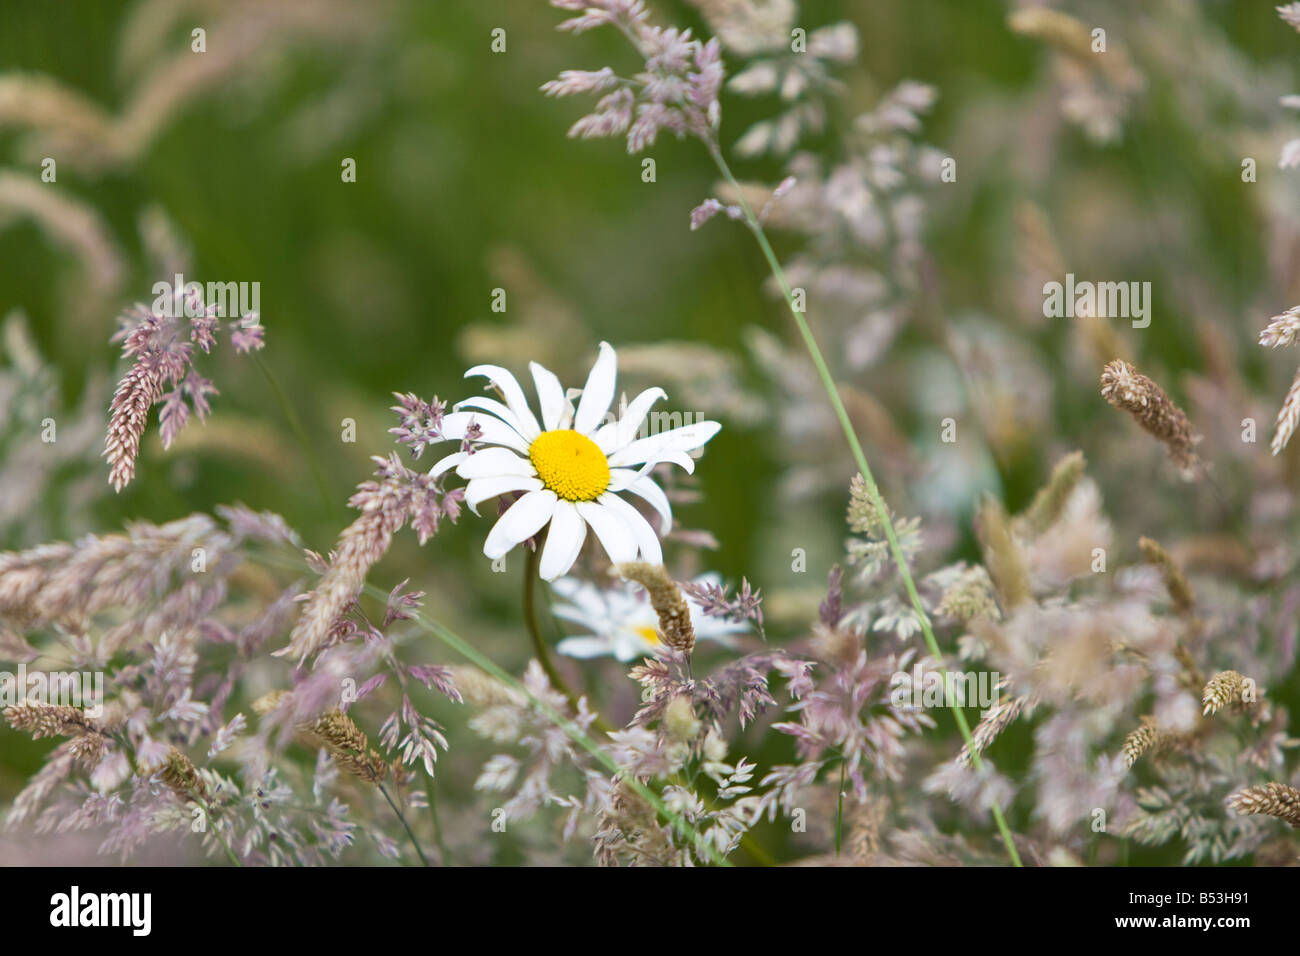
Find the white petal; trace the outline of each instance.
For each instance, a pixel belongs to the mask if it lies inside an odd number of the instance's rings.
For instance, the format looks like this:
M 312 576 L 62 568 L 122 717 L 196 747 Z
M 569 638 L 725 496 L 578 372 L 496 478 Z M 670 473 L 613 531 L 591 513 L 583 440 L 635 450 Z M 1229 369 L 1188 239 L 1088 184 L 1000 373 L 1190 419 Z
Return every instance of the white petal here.
M 721 427 L 719 423 L 712 421 L 702 421 L 634 441 L 610 456 L 609 463 L 611 467 L 620 467 L 638 464 L 654 460 L 680 462 L 680 454 L 700 447 L 717 434 Z
M 513 448 L 526 454 L 529 444 L 516 430 L 503 420 L 482 411 L 468 411 L 466 412 L 453 412 L 444 416 L 441 430 L 445 440 L 460 439 L 464 438 L 471 424 L 477 424 L 480 429 L 480 442 L 485 444 L 500 445 Z
M 559 653 L 568 656 L 578 658 L 590 658 L 610 655 L 612 651 L 611 643 L 607 640 L 599 637 L 589 636 L 574 636 L 565 638 L 558 643 L 556 648 Z
M 552 581 L 569 571 L 578 557 L 586 536 L 586 524 L 570 501 L 559 500 L 557 504 L 547 534 L 546 543 L 541 556 L 539 572 L 543 580 Z
M 578 512 L 591 527 L 612 562 L 616 564 L 636 560 L 637 542 L 631 530 L 618 514 L 597 502 L 578 502 L 576 505 Z
M 589 436 L 603 454 L 608 455 L 612 452 L 626 443 L 619 443 L 619 427 L 617 422 L 610 421 L 602 425 L 593 433 Z
M 582 434 L 589 435 L 601 424 L 613 401 L 616 379 L 617 363 L 615 351 L 607 342 L 601 342 L 599 349 L 599 355 L 592 368 L 581 396 L 574 421 L 574 428 Z
M 490 412 L 505 422 L 513 429 L 526 441 L 530 442 L 535 439 L 540 432 L 536 429 L 534 420 L 532 427 L 527 423 L 521 421 L 509 407 L 494 399 L 484 396 L 475 396 L 455 404 L 456 411 L 466 408 L 475 408 Z
M 552 490 L 543 489 L 527 493 L 517 501 L 500 517 L 487 536 L 483 551 L 486 556 L 494 560 L 504 555 L 514 546 L 536 534 L 552 517 L 558 498 Z
M 660 535 L 665 535 L 671 530 L 672 522 L 671 506 L 666 495 L 654 481 L 647 477 L 642 477 L 626 486 L 625 490 L 640 497 L 651 505 L 661 517 Z
M 663 564 L 663 559 L 661 545 L 655 531 L 637 509 L 616 495 L 606 492 L 597 499 L 597 504 L 603 505 L 622 519 L 636 541 L 642 560 L 654 564 Z
M 535 475 L 536 471 L 529 459 L 522 457 L 505 448 L 484 448 L 476 451 L 464 459 L 457 469 L 458 476 L 467 479 L 508 476 L 506 475 L 526 476 Z
M 465 374 L 466 378 L 477 375 L 485 376 L 499 389 L 503 396 L 506 404 L 524 427 L 535 435 L 540 432 L 540 428 L 527 402 L 525 395 L 512 373 L 502 367 L 493 365 L 480 365 L 470 369 Z
M 656 645 L 638 634 L 621 630 L 613 639 L 615 657 L 620 661 L 627 662 L 635 659 L 653 656 L 656 652 Z
M 482 502 L 506 493 L 516 491 L 534 491 L 543 487 L 543 483 L 536 477 L 517 475 L 505 475 L 477 478 L 469 481 L 465 488 L 465 503 L 473 513 L 478 514 L 478 507 Z
M 618 423 L 618 443 L 619 447 L 625 446 L 634 440 L 639 429 L 650 409 L 656 401 L 668 398 L 662 388 L 655 387 L 647 390 L 638 395 L 625 409 L 621 418 Z
M 530 369 L 536 387 L 544 425 L 547 430 L 555 430 L 569 427 L 564 419 L 571 406 L 557 377 L 546 368 L 535 362 L 530 362 Z
M 557 580 L 551 584 L 552 591 L 557 594 L 566 599 L 572 599 L 582 591 L 584 587 L 584 582 L 577 578 L 566 577 Z
M 583 624 L 590 630 L 598 630 L 598 623 L 607 619 L 611 615 L 603 593 L 593 585 L 574 578 L 563 578 L 551 584 L 553 592 L 569 600 L 571 604 L 556 603 L 552 606 L 552 615 Z
M 468 454 L 464 452 L 457 452 L 446 456 L 438 461 L 429 471 L 430 477 L 438 477 L 451 468 L 457 466 L 467 458 Z

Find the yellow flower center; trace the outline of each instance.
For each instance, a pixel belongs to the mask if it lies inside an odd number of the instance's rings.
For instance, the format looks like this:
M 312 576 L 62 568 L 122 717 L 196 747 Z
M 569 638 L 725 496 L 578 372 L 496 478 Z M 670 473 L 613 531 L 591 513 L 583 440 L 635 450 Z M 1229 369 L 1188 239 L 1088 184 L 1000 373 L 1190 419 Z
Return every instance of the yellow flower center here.
M 652 644 L 659 644 L 659 638 L 657 629 L 645 626 L 632 628 L 636 633 L 648 642 Z
M 592 501 L 606 490 L 610 482 L 610 472 L 606 456 L 591 439 L 572 429 L 546 431 L 539 435 L 529 447 L 529 456 L 543 484 L 563 499 L 570 501 Z

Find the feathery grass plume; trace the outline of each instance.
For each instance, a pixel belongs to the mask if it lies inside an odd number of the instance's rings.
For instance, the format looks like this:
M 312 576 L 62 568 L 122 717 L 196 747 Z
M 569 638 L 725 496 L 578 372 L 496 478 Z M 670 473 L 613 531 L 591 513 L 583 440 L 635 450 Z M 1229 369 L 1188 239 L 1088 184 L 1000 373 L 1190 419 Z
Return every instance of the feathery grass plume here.
M 1165 548 L 1153 539 L 1144 536 L 1139 539 L 1138 544 L 1145 561 L 1158 569 L 1167 592 L 1177 613 L 1187 615 L 1194 613 L 1196 600 L 1191 586 L 1182 570 Z
M 172 746 L 161 766 L 156 769 L 157 777 L 170 789 L 183 798 L 203 797 L 206 793 L 206 787 L 199 775 L 196 767 L 189 757 L 177 748 Z
M 685 655 L 691 655 L 695 644 L 695 634 L 688 606 L 679 587 L 668 574 L 665 566 L 641 562 L 629 562 L 616 565 L 613 570 L 626 580 L 633 581 L 645 588 L 659 620 L 661 638 L 667 646 Z
M 1011 609 L 1031 599 L 1028 576 L 1019 547 L 1010 532 L 1007 516 L 1001 502 L 989 496 L 984 501 L 976 517 L 976 534 L 982 546 L 989 574 L 1006 609 Z
M 1203 714 L 1207 716 L 1218 713 L 1222 708 L 1231 704 L 1246 704 L 1243 692 L 1247 686 L 1245 677 L 1233 669 L 1216 673 L 1205 686 L 1202 694 Z
M 348 503 L 362 513 L 343 531 L 317 586 L 306 595 L 303 611 L 291 634 L 289 645 L 273 653 L 277 656 L 292 656 L 300 662 L 327 646 L 333 625 L 360 591 L 371 567 L 385 555 L 395 533 L 409 523 L 416 530 L 421 545 L 436 533 L 443 517 L 455 522 L 459 516 L 465 489 L 443 490 L 440 479 L 408 469 L 394 454 L 387 458 L 376 456 L 376 479 L 362 483 Z M 404 425 L 409 437 L 400 439 L 422 448 L 435 424 L 416 428 L 404 417 Z
M 1094 56 L 1090 33 L 1085 24 L 1068 14 L 1045 7 L 1031 7 L 1014 11 L 1008 17 L 1008 25 L 1014 32 L 1042 40 L 1063 53 L 1085 60 Z
M 728 585 L 705 582 L 684 582 L 679 585 L 683 593 L 697 604 L 705 616 L 735 623 L 751 622 L 765 641 L 762 589 L 754 589 L 745 577 L 741 583 L 734 596 L 728 596 Z
M 160 313 L 138 303 L 121 316 L 122 327 L 112 340 L 123 342 L 123 356 L 133 360 L 132 367 L 118 385 L 110 406 L 110 420 L 103 454 L 110 464 L 110 482 L 119 493 L 133 478 L 140 442 L 152 405 L 162 402 L 159 414 L 160 430 L 164 448 L 168 448 L 188 421 L 191 410 L 203 421 L 210 410 L 208 396 L 218 392 L 212 382 L 198 374 L 194 365 L 194 347 L 207 354 L 216 343 L 220 324 L 217 306 L 203 304 L 199 283 L 192 283 L 184 290 L 173 290 L 170 306 Z M 250 352 L 263 348 L 262 330 L 257 314 L 248 314 L 228 323 L 231 343 L 236 352 Z
M 4 708 L 3 715 L 12 728 L 30 733 L 34 739 L 56 736 L 79 738 L 86 735 L 106 736 L 106 732 L 101 722 L 86 715 L 82 710 L 68 706 L 24 701 Z
M 1032 502 L 1014 521 L 1015 529 L 1028 535 L 1039 534 L 1052 525 L 1061 515 L 1071 495 L 1084 473 L 1086 462 L 1082 451 L 1076 451 L 1067 455 L 1056 463 L 1047 482 L 1036 494 Z
M 1271 450 L 1275 456 L 1285 448 L 1300 422 L 1300 369 L 1298 369 L 1277 416 Z M 1259 345 L 1273 349 L 1293 344 L 1300 329 L 1300 306 L 1294 306 L 1270 320 L 1269 325 L 1259 334 Z
M 139 522 L 130 525 L 126 534 L 82 537 L 76 544 L 54 543 L 24 551 L 0 553 L 0 619 L 30 628 L 48 626 L 84 626 L 83 619 L 116 608 L 147 614 L 150 603 L 164 599 L 177 576 L 190 569 L 195 548 L 203 548 L 210 569 L 219 567 L 236 542 L 233 536 L 221 530 L 211 518 L 197 514 L 162 525 Z M 126 621 L 125 626 L 109 630 L 101 640 L 100 652 L 112 653 L 140 634 L 140 622 Z M 195 596 L 181 589 L 165 610 L 175 616 L 193 608 Z M 167 627 L 161 617 L 153 622 L 159 632 Z
M 1248 815 L 1262 814 L 1278 818 L 1288 823 L 1294 828 L 1300 829 L 1300 789 L 1277 782 L 1271 782 L 1264 785 L 1244 788 L 1231 795 L 1227 800 L 1227 806 L 1239 814 Z
M 463 487 L 444 492 L 440 478 L 408 469 L 395 454 L 385 457 L 373 456 L 376 467 L 374 479 L 360 484 L 348 504 L 362 512 L 342 533 L 318 586 L 305 596 L 304 609 L 290 636 L 289 645 L 274 653 L 278 656 L 294 656 L 300 661 L 326 647 L 334 624 L 361 590 L 370 568 L 388 551 L 393 535 L 408 523 L 415 529 L 421 546 L 436 533 L 443 518 L 456 522 L 465 493 Z M 445 404 L 435 397 L 428 402 L 413 394 L 394 393 L 399 403 L 391 408 L 398 415 L 399 424 L 388 431 L 418 459 L 427 447 L 440 441 Z
M 1063 12 L 1045 7 L 1035 6 L 1017 10 L 1008 15 L 1008 25 L 1013 32 L 1042 40 L 1058 53 L 1055 65 L 1062 92 L 1061 111 L 1065 118 L 1081 127 L 1088 137 L 1097 142 L 1107 142 L 1117 139 L 1120 133 L 1120 123 L 1128 109 L 1130 101 L 1142 90 L 1144 83 L 1126 53 L 1112 42 L 1104 51 L 1095 50 L 1092 32 L 1084 23 Z
M 956 762 L 967 766 L 972 762 L 974 753 L 982 754 L 1005 729 L 1027 710 L 1032 710 L 1034 703 L 1032 695 L 1011 693 L 1002 696 L 983 714 L 979 723 L 972 732 L 972 745 L 963 745 Z M 997 688 L 999 692 L 1009 689 L 1009 683 L 1003 678 Z
M 304 728 L 321 741 L 326 749 L 342 769 L 356 777 L 371 783 L 380 783 L 389 773 L 388 765 L 378 753 L 369 748 L 367 737 L 353 721 L 339 710 L 335 709 L 322 715 Z
M 1192 434 L 1190 423 L 1186 415 L 1153 380 L 1138 372 L 1134 366 L 1120 359 L 1106 364 L 1101 376 L 1101 394 L 1112 405 L 1128 412 L 1143 429 L 1166 445 L 1173 462 L 1187 476 L 1193 476 L 1201 465 L 1194 449 L 1199 438 Z
M 981 617 L 998 618 L 999 611 L 992 592 L 993 586 L 986 569 L 981 566 L 967 568 L 945 591 L 937 609 L 940 614 L 953 618 L 964 624 Z
M 1298 31 L 1300 31 L 1300 3 L 1295 2 L 1276 7 L 1276 11 L 1281 19 L 1290 25 Z
M 876 536 L 883 530 L 879 513 L 874 504 L 862 474 L 855 474 L 851 480 L 850 489 L 850 501 L 847 507 L 847 522 L 851 531 L 855 533 Z
M 581 93 L 602 94 L 593 112 L 577 120 L 567 134 L 577 138 L 626 136 L 627 151 L 633 155 L 653 145 L 660 131 L 668 131 L 680 138 L 691 134 L 713 147 L 720 118 L 719 95 L 724 76 L 719 40 L 702 41 L 691 36 L 691 31 L 653 26 L 642 0 L 551 0 L 552 6 L 579 14 L 561 23 L 557 29 L 580 33 L 604 25 L 613 25 L 623 32 L 645 61 L 645 70 L 634 79 L 621 77 L 608 67 L 597 71 L 566 71 L 540 88 L 549 96 L 561 97 Z

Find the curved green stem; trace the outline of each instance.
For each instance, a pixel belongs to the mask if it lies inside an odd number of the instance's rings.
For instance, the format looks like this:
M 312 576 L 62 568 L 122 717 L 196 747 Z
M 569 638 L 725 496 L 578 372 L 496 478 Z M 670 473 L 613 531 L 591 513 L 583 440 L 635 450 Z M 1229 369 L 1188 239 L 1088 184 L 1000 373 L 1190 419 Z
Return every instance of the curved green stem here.
M 579 713 L 579 698 L 569 687 L 553 664 L 541 630 L 537 614 L 537 603 L 536 596 L 540 548 L 526 549 L 527 556 L 524 574 L 524 585 L 523 608 L 526 625 L 535 655 L 552 686 L 566 697 L 575 713 Z M 591 724 L 606 735 L 616 728 L 597 713 Z

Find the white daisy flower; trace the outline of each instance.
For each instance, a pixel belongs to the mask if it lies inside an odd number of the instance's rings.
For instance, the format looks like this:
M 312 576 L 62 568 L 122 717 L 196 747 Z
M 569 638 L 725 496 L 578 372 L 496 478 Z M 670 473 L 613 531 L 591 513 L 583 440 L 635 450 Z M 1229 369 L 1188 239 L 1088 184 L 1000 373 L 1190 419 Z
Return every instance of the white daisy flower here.
M 620 495 L 628 492 L 648 502 L 661 517 L 660 533 L 666 534 L 673 520 L 667 496 L 648 474 L 660 462 L 673 462 L 692 472 L 695 464 L 688 453 L 705 445 L 722 427 L 715 421 L 702 421 L 643 438 L 636 437 L 653 403 L 667 396 L 661 388 L 647 389 L 625 406 L 620 420 L 608 415 L 615 396 L 616 352 L 604 341 L 582 392 L 566 393 L 555 375 L 537 363 L 529 363 L 541 410 L 541 423 L 534 415 L 517 380 L 507 369 L 489 364 L 471 368 L 465 376 L 484 376 L 498 389 L 505 403 L 486 397 L 467 398 L 441 420 L 443 440 L 471 438 L 472 448 L 444 457 L 430 472 L 435 477 L 452 468 L 466 481 L 465 502 L 474 513 L 482 502 L 510 492 L 525 492 L 500 517 L 485 539 L 484 554 L 494 561 L 550 524 L 540 563 L 540 576 L 549 582 L 566 573 L 576 561 L 590 527 L 613 563 L 640 560 L 662 564 L 659 536 L 640 512 Z M 572 399 L 581 394 L 576 409 Z
M 663 646 L 658 635 L 658 618 L 644 589 L 631 582 L 603 590 L 588 582 L 566 577 L 554 582 L 552 589 L 560 599 L 551 608 L 555 616 L 580 626 L 591 633 L 566 636 L 557 645 L 558 652 L 578 659 L 611 655 L 624 662 L 656 654 Z M 731 647 L 730 635 L 748 631 L 748 625 L 705 615 L 699 605 L 686 597 L 697 640 L 714 640 Z M 721 578 L 711 574 L 694 579 L 697 584 L 718 584 Z

